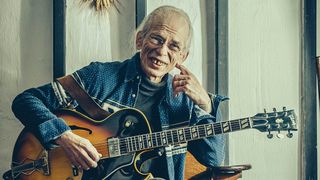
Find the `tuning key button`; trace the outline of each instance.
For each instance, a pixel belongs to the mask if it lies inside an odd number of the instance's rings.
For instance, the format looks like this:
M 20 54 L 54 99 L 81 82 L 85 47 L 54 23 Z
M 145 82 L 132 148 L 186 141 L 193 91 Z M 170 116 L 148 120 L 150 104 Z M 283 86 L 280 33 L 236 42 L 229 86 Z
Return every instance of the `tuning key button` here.
M 278 132 L 277 136 L 279 139 L 283 139 L 284 137 L 284 135 L 279 133 Z
M 288 139 L 289 138 L 292 138 L 293 137 L 293 133 L 290 132 L 290 129 L 287 134 Z
M 270 133 L 270 130 L 267 136 L 269 139 L 273 138 L 273 134 Z
M 283 107 L 283 111 L 285 112 L 286 111 L 286 107 Z

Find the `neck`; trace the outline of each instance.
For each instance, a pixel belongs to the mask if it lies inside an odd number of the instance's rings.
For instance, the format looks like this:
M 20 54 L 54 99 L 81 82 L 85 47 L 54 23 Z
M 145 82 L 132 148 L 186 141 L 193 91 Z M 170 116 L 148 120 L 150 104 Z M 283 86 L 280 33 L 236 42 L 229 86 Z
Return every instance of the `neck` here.
M 249 129 L 253 127 L 251 117 L 246 117 L 248 118 L 244 118 L 233 120 L 214 123 L 197 125 L 166 130 L 160 132 L 156 132 L 152 133 L 126 137 L 122 138 L 116 138 L 108 140 L 108 144 L 114 148 L 118 148 L 120 151 L 115 154 L 111 155 L 110 157 L 122 155 L 138 151 L 171 145 L 186 143 L 187 141 L 191 141 L 205 138 L 220 134 L 223 134 L 240 130 Z
M 162 81 L 162 77 L 148 76 L 147 77 L 151 82 L 156 83 L 160 83 Z

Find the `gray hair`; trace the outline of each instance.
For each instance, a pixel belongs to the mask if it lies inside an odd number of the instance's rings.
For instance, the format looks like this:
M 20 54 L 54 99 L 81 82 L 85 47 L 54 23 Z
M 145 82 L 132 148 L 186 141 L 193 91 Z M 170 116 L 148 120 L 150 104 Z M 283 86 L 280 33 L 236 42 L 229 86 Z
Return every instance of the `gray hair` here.
M 140 31 L 141 31 L 143 38 L 149 32 L 152 25 L 152 23 L 155 18 L 160 18 L 158 17 L 164 18 L 169 15 L 173 13 L 174 13 L 180 16 L 186 20 L 188 24 L 189 29 L 189 33 L 188 38 L 186 44 L 185 50 L 189 50 L 193 35 L 193 29 L 190 18 L 189 17 L 187 13 L 181 9 L 171 6 L 165 5 L 167 6 L 161 6 L 156 9 L 149 14 L 149 15 L 144 18 L 142 22 L 139 26 L 136 31 L 136 33 Z

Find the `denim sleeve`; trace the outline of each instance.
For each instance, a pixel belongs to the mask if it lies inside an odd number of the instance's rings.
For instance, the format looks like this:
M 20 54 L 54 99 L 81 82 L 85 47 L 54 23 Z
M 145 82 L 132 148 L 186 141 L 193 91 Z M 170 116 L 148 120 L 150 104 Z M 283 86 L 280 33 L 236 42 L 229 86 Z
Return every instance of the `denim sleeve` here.
M 52 112 L 64 106 L 63 105 L 57 96 L 53 89 L 54 83 L 52 83 L 36 88 L 32 88 L 25 91 L 18 95 L 14 100 L 12 104 L 12 110 L 15 115 L 22 123 L 29 130 L 38 138 L 40 142 L 44 147 L 48 149 L 54 147 L 52 141 L 61 135 L 61 134 L 70 129 L 66 124 L 63 119 L 59 118 L 54 114 Z
M 218 166 L 221 165 L 224 159 L 225 153 L 224 151 L 225 137 L 224 135 L 215 135 L 215 136 L 188 142 L 188 151 L 202 164 L 208 167 Z M 228 99 L 222 96 L 209 94 L 212 100 L 213 111 L 210 114 L 205 112 L 196 105 L 194 107 L 192 113 L 191 121 L 191 125 L 198 124 L 205 124 L 209 123 L 220 122 L 222 119 L 220 111 L 218 107 L 221 101 Z

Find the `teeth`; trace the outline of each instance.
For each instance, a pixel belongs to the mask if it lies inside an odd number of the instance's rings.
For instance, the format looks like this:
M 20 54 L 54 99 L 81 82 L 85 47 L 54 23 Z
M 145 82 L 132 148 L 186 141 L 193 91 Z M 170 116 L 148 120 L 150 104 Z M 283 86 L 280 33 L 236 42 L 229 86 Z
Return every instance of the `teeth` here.
M 153 62 L 153 63 L 158 65 L 161 66 L 166 64 L 158 60 L 155 59 L 151 61 Z

